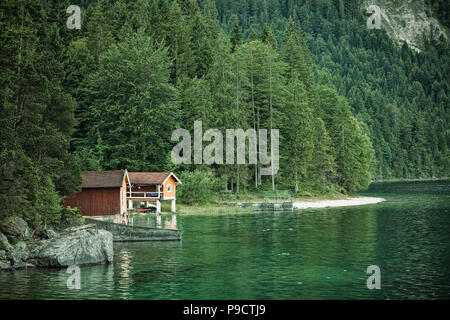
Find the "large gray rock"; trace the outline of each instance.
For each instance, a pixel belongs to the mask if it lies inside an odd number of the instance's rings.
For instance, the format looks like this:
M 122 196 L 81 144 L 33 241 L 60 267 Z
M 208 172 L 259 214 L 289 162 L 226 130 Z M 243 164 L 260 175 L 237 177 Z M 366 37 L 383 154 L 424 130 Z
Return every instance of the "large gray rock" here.
M 0 270 L 10 270 L 11 268 L 11 266 L 9 262 L 8 261 L 4 261 L 0 260 Z
M 12 216 L 7 218 L 0 222 L 0 231 L 9 238 L 15 240 L 28 240 L 32 237 L 32 233 L 26 222 L 21 218 L 17 216 Z
M 0 250 L 9 251 L 13 248 L 12 247 L 9 243 L 6 237 L 0 232 Z
M 11 265 L 9 261 L 8 260 L 8 255 L 9 253 L 13 248 L 9 243 L 6 237 L 0 232 L 0 270 L 7 270 L 11 269 Z
M 29 251 L 28 251 L 26 243 L 22 241 L 21 241 L 17 243 L 15 247 L 6 254 L 6 256 L 10 263 L 13 268 L 21 268 L 25 266 L 25 262 L 26 262 L 29 256 Z
M 97 230 L 96 225 L 87 225 L 80 227 L 67 229 L 58 236 L 48 240 L 41 241 L 37 246 L 32 249 L 31 255 L 37 265 L 42 266 L 58 267 L 74 265 L 93 264 L 112 262 L 113 258 L 113 238 L 111 233 L 104 230 Z
M 51 229 L 47 229 L 46 231 L 45 229 L 43 233 L 46 239 L 52 239 L 57 237 L 58 235 L 55 231 Z

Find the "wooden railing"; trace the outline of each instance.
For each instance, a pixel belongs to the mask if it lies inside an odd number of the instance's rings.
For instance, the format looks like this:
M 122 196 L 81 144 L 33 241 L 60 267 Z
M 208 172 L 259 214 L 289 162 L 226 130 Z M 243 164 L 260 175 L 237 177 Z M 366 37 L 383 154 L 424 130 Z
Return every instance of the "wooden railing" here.
M 133 192 L 127 192 L 127 198 L 134 198 L 151 199 L 160 199 L 162 192 L 137 192 L 131 191 Z

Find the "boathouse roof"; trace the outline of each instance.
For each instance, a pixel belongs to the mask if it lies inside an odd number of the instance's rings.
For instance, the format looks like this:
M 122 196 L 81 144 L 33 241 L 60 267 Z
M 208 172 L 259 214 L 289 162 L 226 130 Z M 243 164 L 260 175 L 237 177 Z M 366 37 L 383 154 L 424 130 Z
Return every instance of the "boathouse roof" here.
M 181 183 L 181 181 L 176 177 L 174 173 L 170 172 L 129 172 L 130 181 L 132 184 L 151 185 L 160 185 L 164 184 L 167 179 L 171 176 L 175 179 L 176 182 Z
M 117 170 L 113 171 L 86 171 L 82 172 L 82 183 L 81 188 L 107 188 L 120 187 L 123 185 L 125 177 L 127 174 L 127 170 Z

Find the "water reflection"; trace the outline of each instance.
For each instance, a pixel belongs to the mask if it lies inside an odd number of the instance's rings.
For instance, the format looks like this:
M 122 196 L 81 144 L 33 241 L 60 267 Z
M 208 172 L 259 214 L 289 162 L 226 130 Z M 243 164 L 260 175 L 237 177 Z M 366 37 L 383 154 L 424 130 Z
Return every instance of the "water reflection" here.
M 129 221 L 129 225 L 151 227 L 162 228 L 163 225 L 167 229 L 178 229 L 177 220 L 177 214 L 146 214 L 144 215 L 139 215 L 130 217 Z
M 177 229 L 176 215 L 174 214 L 173 213 L 171 220 L 167 219 L 165 221 L 165 228 L 168 229 Z
M 150 213 L 148 214 L 143 214 L 131 216 L 126 215 L 124 216 L 117 215 L 112 218 L 106 218 L 105 220 L 116 223 L 123 224 L 127 224 L 131 226 L 138 226 L 153 227 L 162 228 L 163 224 L 165 229 L 177 229 L 177 214 L 164 214 Z
M 385 197 L 387 201 L 379 204 L 355 207 L 304 210 L 292 212 L 260 212 L 248 214 L 228 214 L 193 216 L 178 216 L 170 214 L 154 215 L 130 217 L 129 224 L 139 226 L 175 226 L 183 231 L 183 241 L 120 243 L 114 243 L 114 261 L 111 265 L 81 267 L 81 290 L 67 290 L 66 283 L 68 275 L 64 269 L 31 269 L 14 272 L 0 272 L 0 298 L 67 299 L 103 299 L 107 298 L 122 299 L 349 299 L 450 298 L 450 206 L 449 202 L 450 184 L 437 183 L 442 187 L 432 187 L 434 193 L 420 192 L 424 184 L 400 186 L 406 193 L 382 193 L 390 188 L 377 185 L 375 190 L 365 194 Z M 380 265 L 382 275 L 381 290 L 368 290 L 366 286 L 367 275 L 365 271 L 369 265 Z
M 120 273 L 120 277 L 118 283 L 118 288 L 119 294 L 122 299 L 128 299 L 131 297 L 130 290 L 129 290 L 133 283 L 131 276 L 132 267 L 131 264 L 132 258 L 132 254 L 127 250 L 123 249 L 118 251 L 120 252 L 114 256 L 119 259 Z

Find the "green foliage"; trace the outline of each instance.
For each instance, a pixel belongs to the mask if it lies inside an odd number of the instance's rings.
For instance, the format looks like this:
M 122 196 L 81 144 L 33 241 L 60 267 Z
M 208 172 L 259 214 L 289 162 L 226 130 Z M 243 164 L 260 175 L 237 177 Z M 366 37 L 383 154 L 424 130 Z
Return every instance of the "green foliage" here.
M 180 179 L 183 183 L 177 186 L 177 198 L 181 203 L 190 204 L 203 204 L 214 199 L 219 191 L 222 190 L 225 184 L 223 177 L 215 177 L 214 174 L 207 170 L 197 169 L 191 172 L 187 171 L 180 173 Z
M 325 125 L 330 135 L 331 140 L 333 144 L 333 154 L 336 164 L 336 176 L 338 184 L 348 191 L 353 192 L 368 187 L 371 179 L 370 173 L 373 165 L 373 151 L 371 143 L 367 135 L 363 129 L 363 125 L 355 118 L 351 114 L 349 106 L 345 98 L 339 96 L 334 89 L 321 86 L 318 89 L 320 108 Z
M 242 42 L 242 30 L 240 25 L 239 24 L 239 20 L 237 16 L 235 15 L 233 15 L 232 20 L 232 26 L 231 37 L 232 51 L 234 52 L 237 46 L 239 46 Z
M 83 218 L 82 217 L 78 208 L 74 208 L 66 207 L 62 209 L 61 214 L 60 224 L 64 226 L 65 227 L 79 226 L 83 224 L 84 222 Z
M 352 114 L 367 125 L 369 137 L 375 150 L 372 175 L 375 179 L 406 178 L 449 177 L 448 127 L 449 117 L 448 105 L 449 53 L 448 40 L 441 37 L 441 41 L 429 39 L 429 35 L 425 34 L 421 52 L 417 53 L 406 45 L 399 47 L 389 39 L 384 30 L 369 30 L 366 26 L 367 15 L 359 0 L 312 1 L 289 1 L 285 2 L 258 0 L 247 0 L 231 3 L 227 0 L 215 0 L 220 20 L 225 22 L 232 18 L 240 21 L 244 36 L 264 32 L 268 23 L 277 41 L 285 44 L 280 50 L 291 71 L 294 60 L 301 83 L 314 85 L 314 80 L 335 88 L 338 94 L 347 98 Z M 448 27 L 448 1 L 427 1 L 429 9 L 427 14 L 437 18 Z
M 64 63 L 66 56 L 66 45 L 71 41 L 70 37 L 60 24 L 64 19 L 66 8 L 54 2 L 49 6 L 49 11 L 45 13 L 39 2 L 28 0 L 4 1 L 0 4 L 1 9 L 0 22 L 2 50 L 0 54 L 0 63 L 2 67 L 2 75 L 0 79 L 1 112 L 0 125 L 0 157 L 1 161 L 0 180 L 0 211 L 4 215 L 20 214 L 33 224 L 46 224 L 57 220 L 59 216 L 59 199 L 73 192 L 78 188 L 81 178 L 75 157 L 69 150 L 69 143 L 75 122 L 74 113 L 75 102 L 69 93 L 62 87 L 65 76 Z
M 91 103 L 88 116 L 91 125 L 86 142 L 87 146 L 91 145 L 96 147 L 99 162 L 104 169 L 127 168 L 133 171 L 154 171 L 163 170 L 162 165 L 170 148 L 170 134 L 175 125 L 178 109 L 176 100 L 177 91 L 169 82 L 170 65 L 167 49 L 156 43 L 140 29 L 137 33 L 133 33 L 123 41 L 113 45 L 101 58 L 98 70 L 89 76 L 88 89 L 90 93 Z M 80 154 L 89 158 L 88 150 L 82 149 Z
M 100 57 L 100 55 L 108 49 L 113 43 L 113 36 L 111 30 L 111 26 L 105 13 L 108 12 L 109 5 L 107 0 L 98 0 L 87 10 L 85 22 L 83 28 L 85 28 L 87 36 L 87 46 L 92 56 L 98 64 Z
M 33 206 L 34 210 L 35 216 L 28 215 L 28 221 L 33 222 L 31 223 L 36 227 L 40 225 L 44 230 L 48 226 L 59 222 L 61 217 L 61 198 L 57 195 L 55 191 L 55 187 L 51 179 L 47 178 L 42 181 L 41 182 L 37 192 L 36 198 Z
M 269 191 L 264 191 L 263 194 L 263 199 L 264 201 L 268 201 L 270 202 L 274 200 L 277 201 L 282 200 L 280 201 L 285 201 L 292 200 L 294 196 L 292 191 L 288 190 L 273 190 Z
M 371 179 L 441 177 L 449 175 L 448 125 L 449 119 L 448 42 L 424 38 L 423 51 L 417 54 L 406 46 L 396 47 L 383 30 L 367 30 L 366 17 L 357 0 L 313 1 L 221 0 L 197 2 L 193 0 L 74 1 L 83 7 L 82 30 L 68 30 L 65 25 L 67 1 L 6 0 L 1 3 L 0 28 L 2 74 L 0 78 L 0 215 L 8 216 L 22 211 L 30 223 L 43 225 L 76 217 L 75 213 L 58 210 L 60 199 L 78 190 L 81 183 L 80 170 L 126 169 L 140 171 L 184 170 L 179 198 L 188 203 L 210 201 L 219 190 L 227 189 L 239 195 L 254 190 L 285 188 L 301 193 L 352 192 L 366 187 Z M 276 176 L 261 176 L 261 165 L 235 164 L 211 164 L 212 172 L 194 169 L 194 165 L 175 165 L 170 161 L 171 133 L 176 128 L 192 129 L 194 120 L 203 120 L 203 129 L 280 129 L 280 170 Z M 448 26 L 448 18 L 443 1 L 427 2 L 432 12 Z

